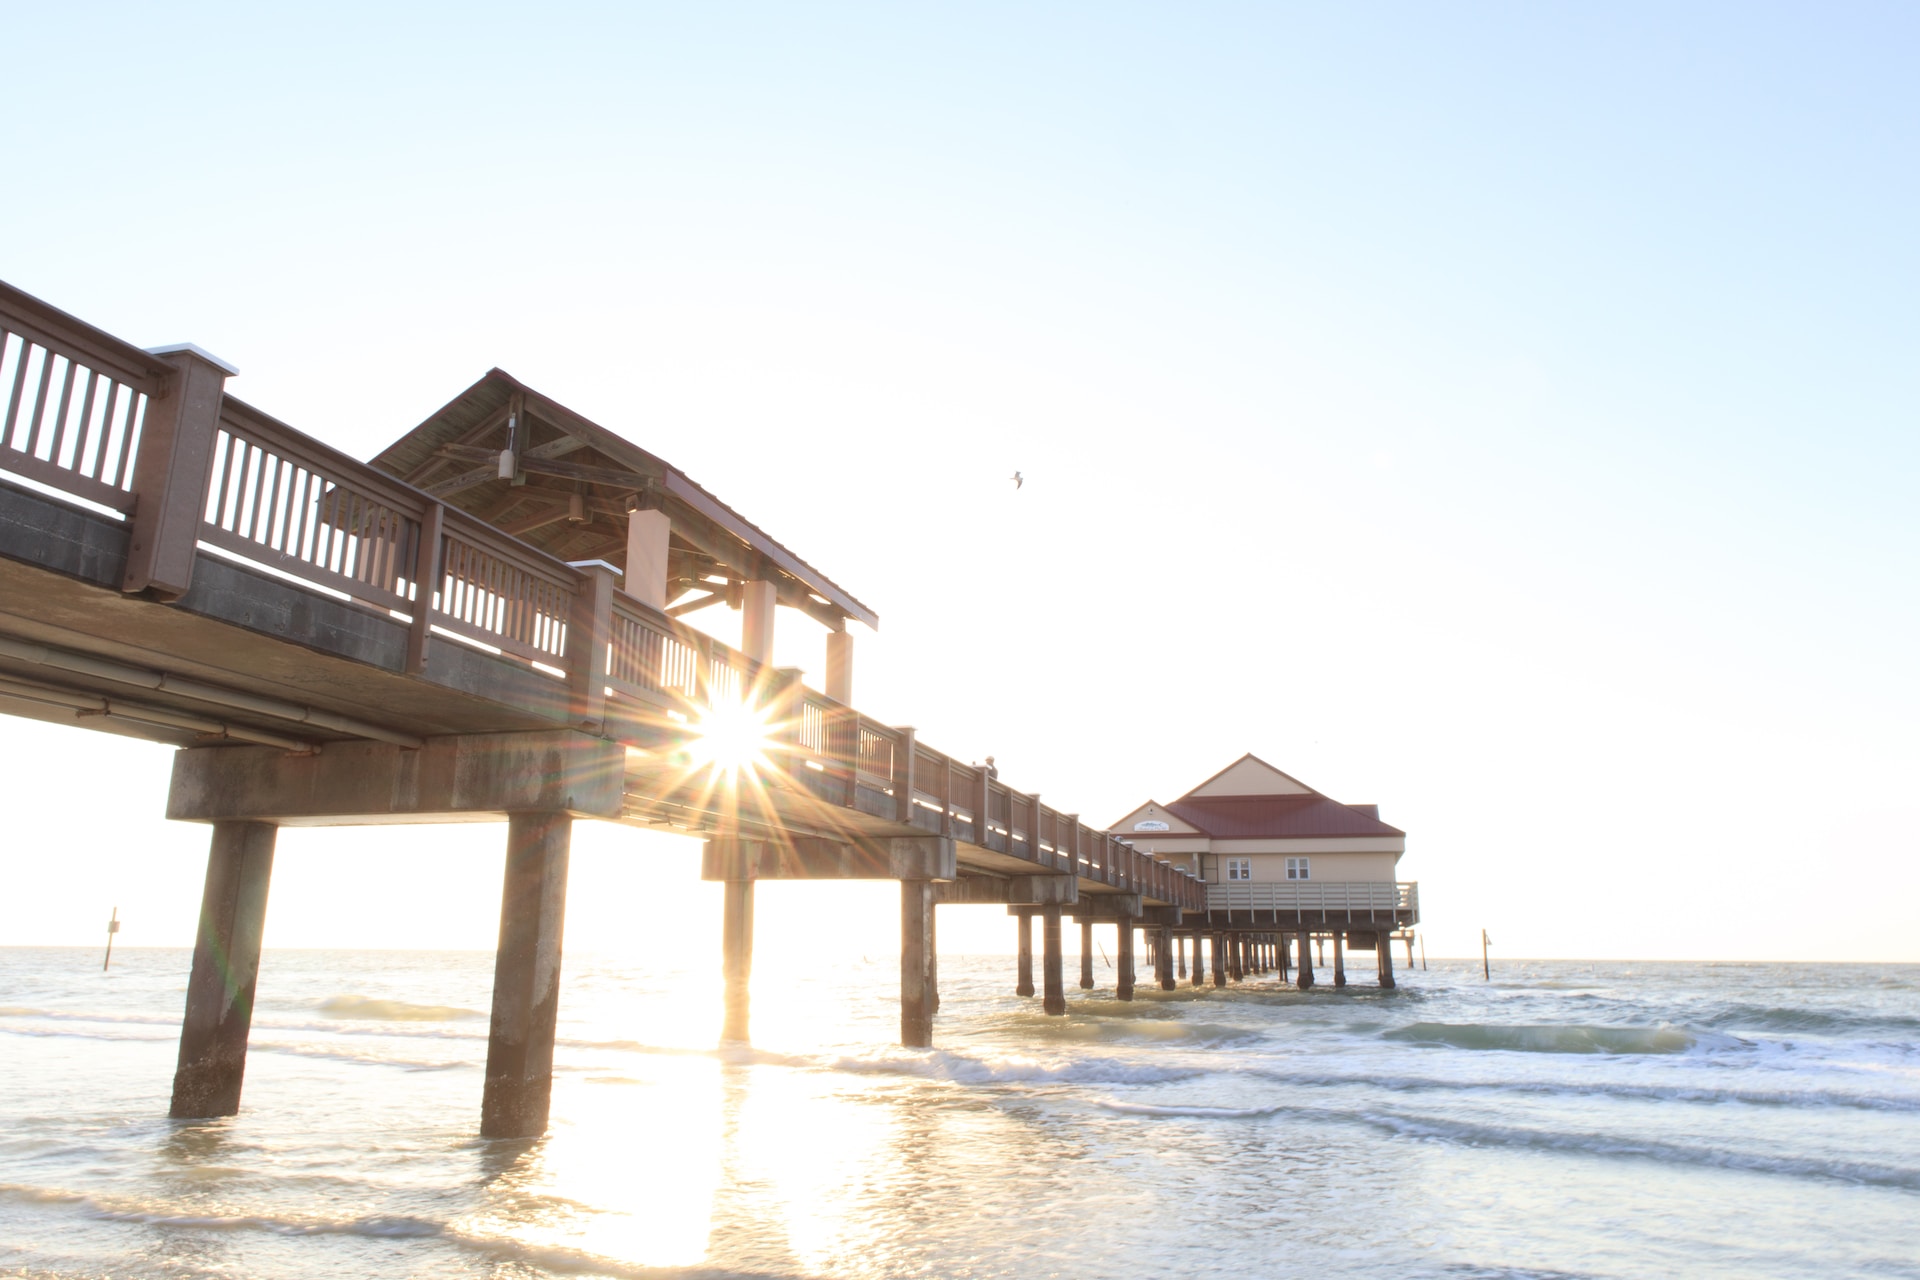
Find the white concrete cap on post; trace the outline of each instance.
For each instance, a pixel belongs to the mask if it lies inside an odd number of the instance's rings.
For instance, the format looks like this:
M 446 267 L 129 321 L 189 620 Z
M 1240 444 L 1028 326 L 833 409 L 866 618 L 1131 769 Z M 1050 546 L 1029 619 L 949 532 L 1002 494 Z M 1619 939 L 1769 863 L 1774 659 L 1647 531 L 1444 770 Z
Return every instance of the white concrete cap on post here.
M 240 372 L 238 368 L 229 362 L 192 343 L 178 343 L 145 349 L 148 354 L 162 357 L 179 353 L 196 356 L 212 364 L 223 371 L 229 376 L 237 376 Z

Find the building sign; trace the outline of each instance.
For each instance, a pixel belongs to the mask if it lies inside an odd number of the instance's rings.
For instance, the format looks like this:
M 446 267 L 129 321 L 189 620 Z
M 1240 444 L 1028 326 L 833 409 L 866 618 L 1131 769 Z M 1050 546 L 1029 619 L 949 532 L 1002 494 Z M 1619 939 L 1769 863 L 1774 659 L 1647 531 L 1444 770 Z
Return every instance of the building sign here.
M 1133 830 L 1138 831 L 1144 831 L 1163 832 L 1170 831 L 1170 826 L 1167 822 L 1155 820 L 1143 820 L 1135 823 Z

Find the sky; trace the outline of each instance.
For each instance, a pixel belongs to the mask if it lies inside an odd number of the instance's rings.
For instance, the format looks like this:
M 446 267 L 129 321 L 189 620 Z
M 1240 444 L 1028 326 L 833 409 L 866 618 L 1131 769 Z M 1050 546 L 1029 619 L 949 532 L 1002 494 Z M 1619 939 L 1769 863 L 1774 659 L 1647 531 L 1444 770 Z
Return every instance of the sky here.
M 329 443 L 369 457 L 495 365 L 678 465 L 878 611 L 881 628 L 857 636 L 856 702 L 1098 824 L 1184 791 L 1247 751 L 1406 830 L 1432 954 L 1525 956 L 1920 961 L 1920 934 L 1875 908 L 1920 896 L 1916 651 L 1920 376 L 1920 12 L 1899 4 L 1005 5 L 35 6 L 2 4 L 0 277 L 141 346 L 192 340 L 241 368 L 229 391 Z M 0 943 L 92 943 L 117 905 L 131 946 L 190 942 L 207 832 L 161 820 L 169 752 L 67 728 L 0 720 L 0 755 L 15 797 L 1 854 Z M 492 946 L 504 831 L 471 827 L 283 833 L 268 946 Z M 717 903 L 690 842 L 579 825 L 569 946 L 717 948 Z M 848 956 L 894 945 L 890 885 L 763 887 L 762 950 Z M 995 908 L 943 910 L 943 948 L 1007 950 L 1013 928 Z M 775 657 L 822 679 L 822 630 L 782 610 Z

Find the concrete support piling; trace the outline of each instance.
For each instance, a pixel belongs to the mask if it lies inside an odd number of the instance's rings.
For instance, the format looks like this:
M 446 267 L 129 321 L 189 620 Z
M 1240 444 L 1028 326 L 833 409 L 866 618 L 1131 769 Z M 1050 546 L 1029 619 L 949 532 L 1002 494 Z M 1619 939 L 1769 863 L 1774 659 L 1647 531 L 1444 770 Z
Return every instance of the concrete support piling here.
M 754 882 L 750 880 L 723 881 L 722 962 L 724 1016 L 721 1038 L 723 1042 L 745 1042 L 749 1039 L 750 989 L 753 946 Z
M 1211 938 L 1212 979 L 1214 987 L 1219 988 L 1226 986 L 1225 961 L 1226 934 L 1217 932 Z
M 1376 938 L 1376 943 L 1378 970 L 1378 984 L 1383 989 L 1393 989 L 1396 985 L 1393 969 L 1391 946 L 1391 935 L 1382 932 Z
M 938 977 L 937 917 L 935 896 L 929 885 L 929 903 L 927 922 L 927 942 L 929 985 L 929 995 L 932 1013 L 938 1014 L 941 1004 Z
M 1186 941 L 1183 935 L 1172 935 L 1172 942 L 1176 967 L 1175 979 L 1184 979 L 1187 975 L 1187 964 Z
M 1023 997 L 1031 997 L 1035 992 L 1033 979 L 1032 926 L 1032 911 L 1023 910 L 1017 913 L 1018 927 L 1017 974 L 1016 994 Z
M 481 1136 L 492 1138 L 533 1137 L 545 1132 L 549 1111 L 572 817 L 564 812 L 510 812 L 508 840 L 482 1109 Z
M 1205 981 L 1205 963 L 1202 947 L 1203 933 L 1196 928 L 1190 938 L 1192 955 L 1191 974 L 1191 984 L 1195 987 L 1203 986 Z
M 1344 944 L 1345 936 L 1343 932 L 1336 932 L 1333 937 L 1334 947 L 1334 972 L 1333 985 L 1337 988 L 1344 987 L 1347 983 L 1344 959 L 1345 948 Z
M 1043 977 L 1043 1013 L 1050 1015 L 1064 1015 L 1067 1009 L 1063 982 L 1063 950 L 1061 908 L 1057 903 L 1042 907 Z
M 1094 987 L 1093 964 L 1093 927 L 1091 919 L 1083 918 L 1080 922 L 1080 973 L 1079 984 L 1082 990 L 1090 990 Z
M 1310 934 L 1303 930 L 1298 936 L 1298 954 L 1297 987 L 1303 991 L 1312 989 L 1315 985 L 1314 962 L 1312 951 L 1312 940 Z
M 1116 964 L 1117 968 L 1116 999 L 1130 1002 L 1134 995 L 1134 927 L 1130 919 L 1122 919 L 1118 924 Z
M 1169 928 L 1163 927 L 1156 930 L 1156 976 L 1160 989 L 1164 991 L 1176 990 L 1177 985 L 1174 973 L 1174 948 L 1178 940 Z
M 1289 950 L 1289 935 L 1282 933 L 1275 935 L 1275 949 L 1277 964 L 1281 981 L 1284 985 L 1291 980 Z
M 925 880 L 901 880 L 900 1043 L 908 1047 L 931 1047 L 933 1017 L 937 999 L 935 968 L 934 911 L 932 885 Z
M 241 1094 L 277 829 L 271 823 L 226 821 L 214 823 L 169 1112 L 174 1118 L 201 1118 L 236 1114 Z

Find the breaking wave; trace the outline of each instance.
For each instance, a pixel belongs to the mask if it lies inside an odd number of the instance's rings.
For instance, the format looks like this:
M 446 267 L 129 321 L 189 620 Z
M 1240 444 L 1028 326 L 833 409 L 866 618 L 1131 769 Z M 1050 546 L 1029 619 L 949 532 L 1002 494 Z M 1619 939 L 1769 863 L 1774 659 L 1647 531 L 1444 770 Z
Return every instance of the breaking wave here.
M 1668 1054 L 1685 1052 L 1695 1047 L 1699 1037 L 1684 1029 L 1668 1027 L 1637 1027 L 1418 1023 L 1382 1033 L 1385 1039 L 1471 1050 L 1495 1050 L 1544 1053 L 1595 1054 Z
M 329 1017 L 358 1020 L 439 1022 L 482 1019 L 488 1016 L 478 1011 L 460 1007 L 414 1004 L 397 1000 L 379 999 L 355 995 L 334 996 L 320 1003 L 319 1011 Z

